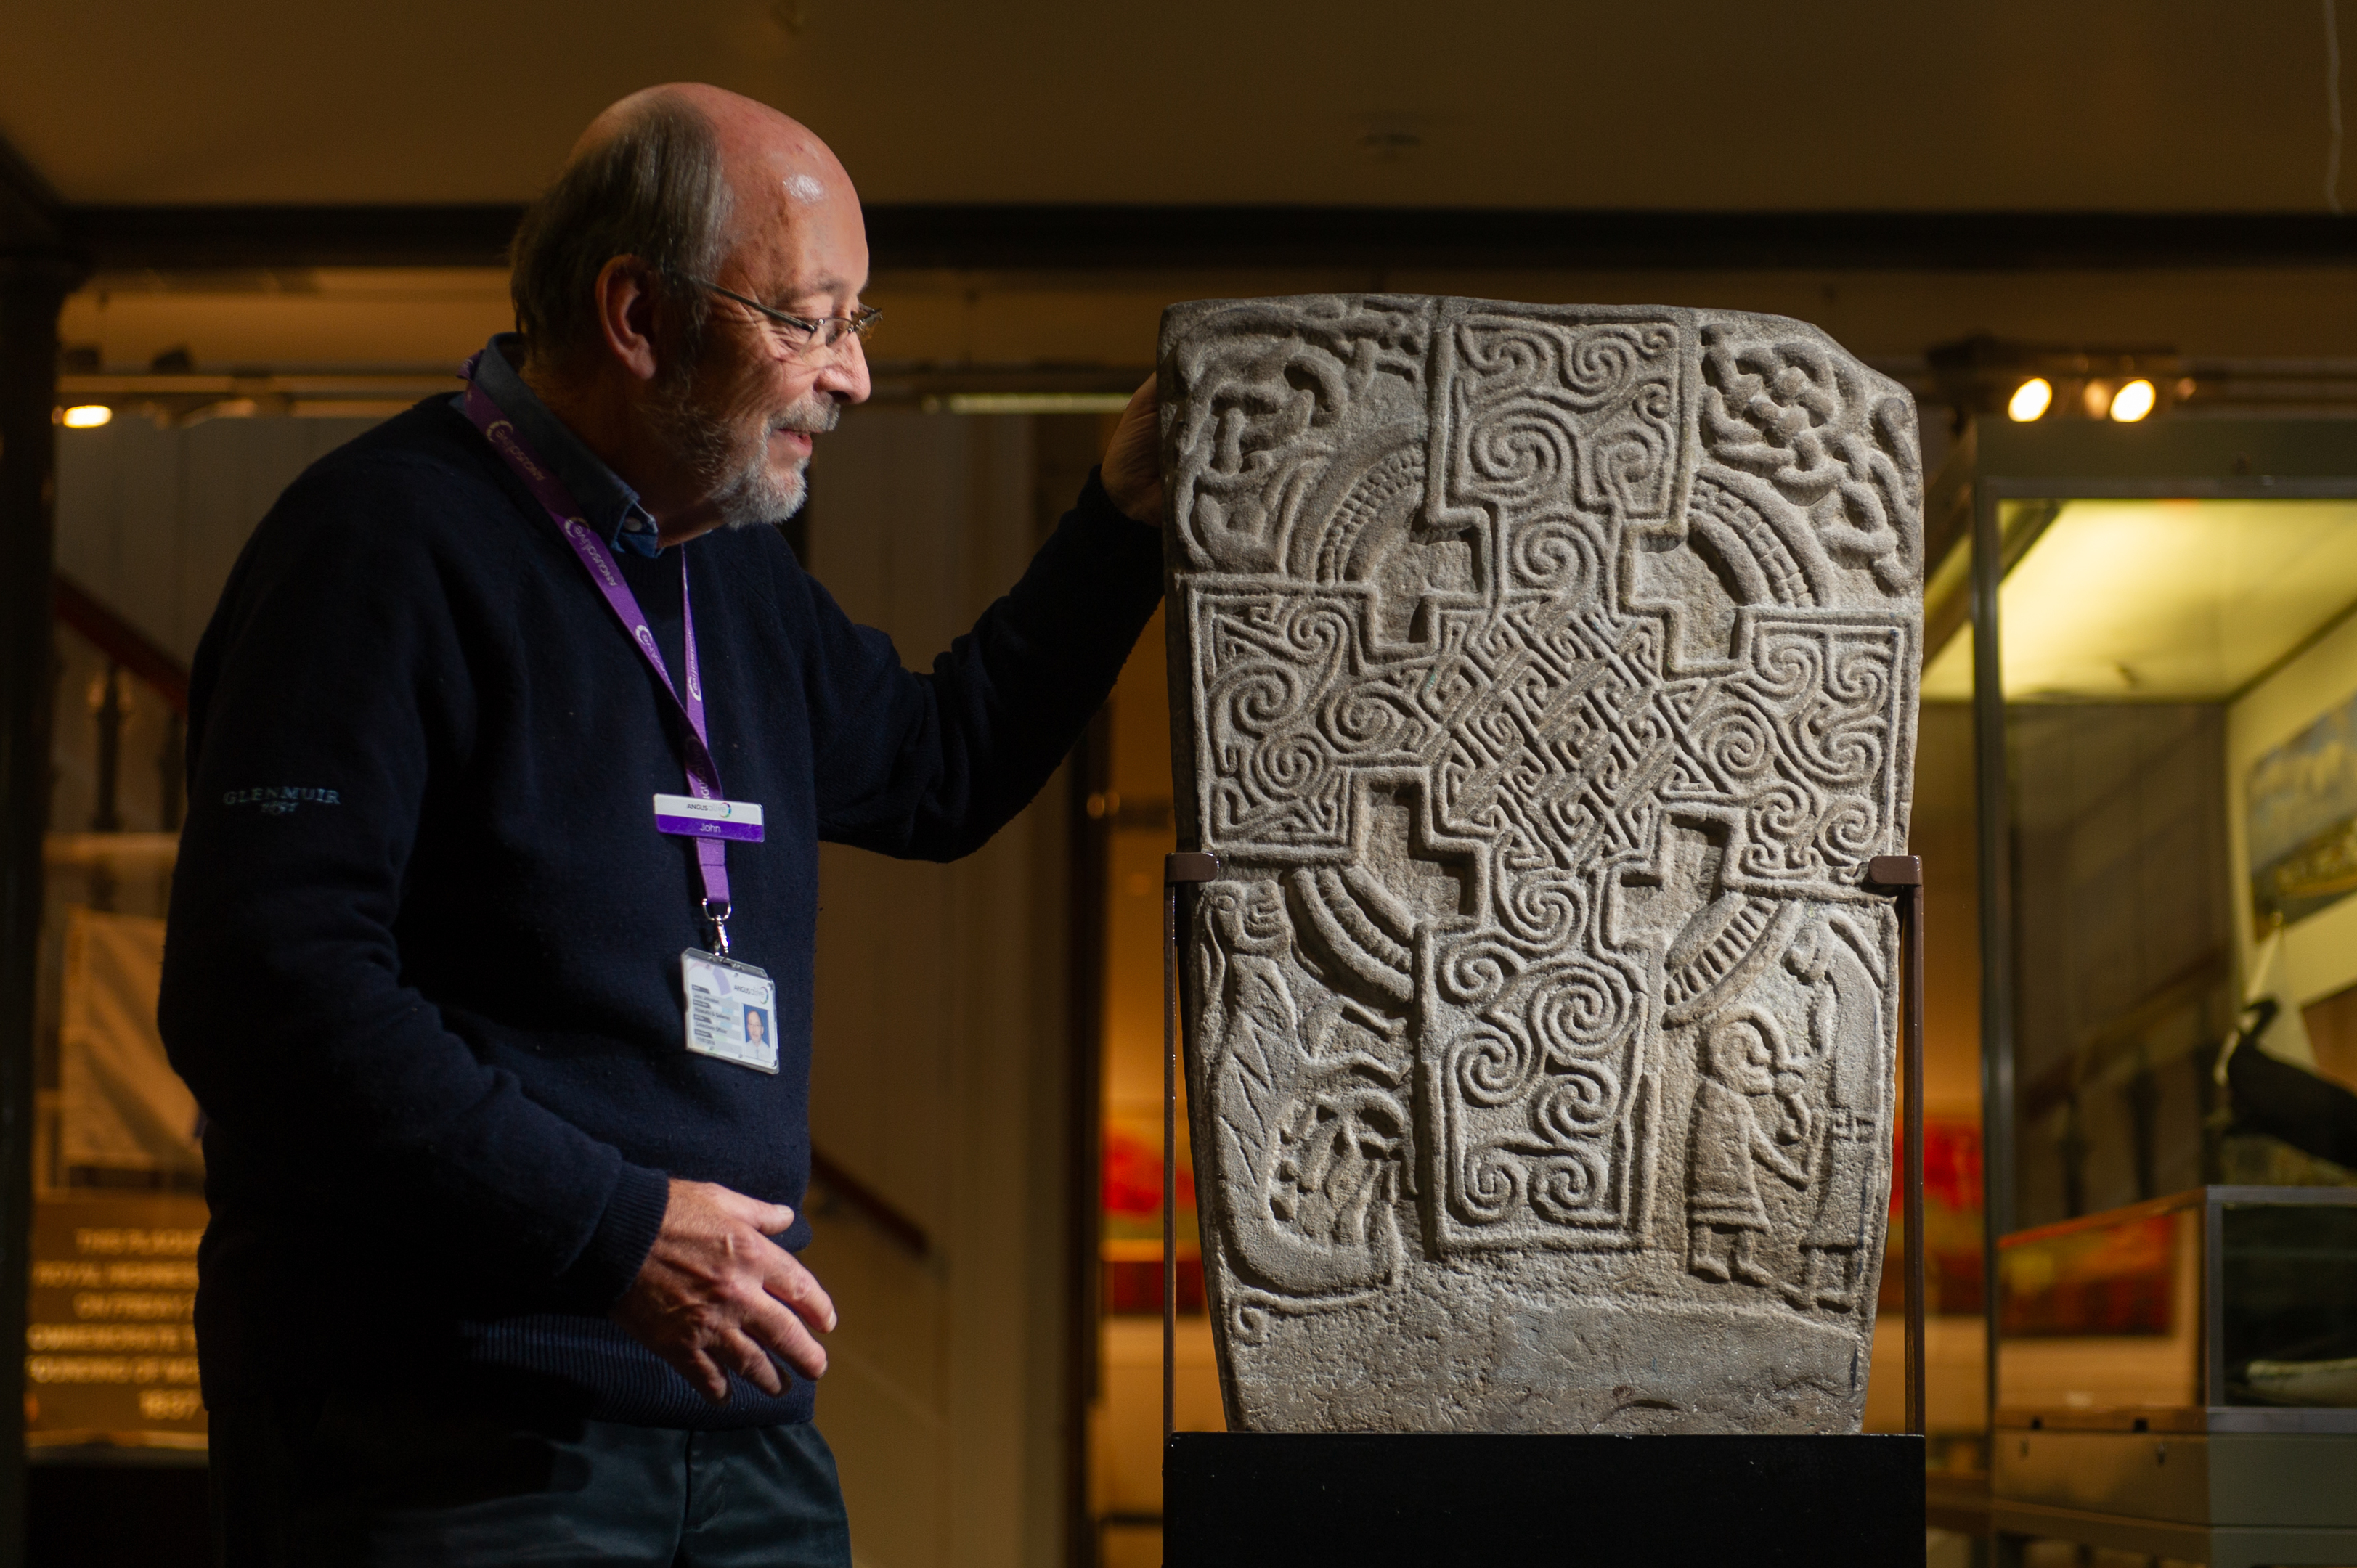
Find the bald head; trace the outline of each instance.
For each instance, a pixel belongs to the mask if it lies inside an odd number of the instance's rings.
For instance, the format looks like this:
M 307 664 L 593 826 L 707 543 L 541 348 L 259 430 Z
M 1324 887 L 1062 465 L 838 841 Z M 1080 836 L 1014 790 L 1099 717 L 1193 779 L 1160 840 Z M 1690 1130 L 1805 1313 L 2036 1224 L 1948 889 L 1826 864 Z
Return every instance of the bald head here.
M 864 284 L 866 261 L 864 220 L 850 177 L 830 148 L 803 124 L 770 105 L 705 83 L 673 83 L 644 89 L 611 104 L 587 127 L 571 156 L 578 158 L 652 114 L 691 114 L 708 127 L 732 205 L 727 238 L 733 259 L 750 272 L 765 273 L 781 266 L 798 275 L 804 263 L 824 260 L 823 274 L 775 278 L 775 285 L 818 283 L 856 290 Z M 857 275 L 838 276 L 847 251 L 857 258 Z
M 515 245 L 513 292 L 529 353 L 568 360 L 593 345 L 590 292 L 598 271 L 618 255 L 638 255 L 660 274 L 713 278 L 726 272 L 740 290 L 792 314 L 831 315 L 836 308 L 813 308 L 813 295 L 856 295 L 865 283 L 867 261 L 863 216 L 850 177 L 830 149 L 804 125 L 767 104 L 706 84 L 672 83 L 640 90 L 608 107 L 584 130 L 550 189 L 528 211 Z M 697 339 L 707 311 L 691 303 L 683 312 Z

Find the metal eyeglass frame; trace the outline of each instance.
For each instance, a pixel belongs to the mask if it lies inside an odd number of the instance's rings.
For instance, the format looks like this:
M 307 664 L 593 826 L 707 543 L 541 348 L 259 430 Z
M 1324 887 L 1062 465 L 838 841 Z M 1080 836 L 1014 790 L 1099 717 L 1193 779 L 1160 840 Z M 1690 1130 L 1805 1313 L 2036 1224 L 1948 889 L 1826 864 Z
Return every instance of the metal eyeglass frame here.
M 847 337 L 866 338 L 882 313 L 880 307 L 865 307 L 850 315 L 812 318 L 800 317 L 775 309 L 708 280 L 682 273 L 673 274 L 681 281 L 706 290 L 751 309 L 770 321 L 800 330 L 803 336 L 800 344 L 788 344 L 790 353 L 807 354 L 813 349 L 833 349 Z

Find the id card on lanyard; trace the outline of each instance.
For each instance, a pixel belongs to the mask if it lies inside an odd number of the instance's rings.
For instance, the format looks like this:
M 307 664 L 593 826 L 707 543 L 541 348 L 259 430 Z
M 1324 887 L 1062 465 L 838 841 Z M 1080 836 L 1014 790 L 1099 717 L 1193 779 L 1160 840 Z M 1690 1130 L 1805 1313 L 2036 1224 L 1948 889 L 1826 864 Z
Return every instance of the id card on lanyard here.
M 731 957 L 727 925 L 731 909 L 726 855 L 728 840 L 760 842 L 763 832 L 760 806 L 726 799 L 709 746 L 684 549 L 681 553 L 684 701 L 664 665 L 655 639 L 607 542 L 586 524 L 565 487 L 525 446 L 511 423 L 473 377 L 479 355 L 465 366 L 465 413 L 549 514 L 618 621 L 685 720 L 683 735 L 687 794 L 653 797 L 656 831 L 694 839 L 705 916 L 713 929 L 712 950 L 685 949 L 681 955 L 686 1047 L 691 1051 L 775 1074 L 778 1069 L 774 983 L 762 970 Z

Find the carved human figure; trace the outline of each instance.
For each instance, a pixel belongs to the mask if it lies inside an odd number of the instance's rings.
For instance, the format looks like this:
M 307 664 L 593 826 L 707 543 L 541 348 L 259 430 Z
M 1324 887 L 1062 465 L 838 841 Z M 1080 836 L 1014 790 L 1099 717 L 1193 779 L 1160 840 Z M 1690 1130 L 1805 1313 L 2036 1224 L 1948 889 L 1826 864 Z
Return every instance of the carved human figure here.
M 1758 1286 L 1775 1283 L 1755 1256 L 1754 1237 L 1770 1230 L 1770 1220 L 1752 1167 L 1760 1163 L 1795 1188 L 1806 1186 L 1808 1171 L 1761 1128 L 1754 1112 L 1753 1098 L 1776 1090 L 1777 1029 L 1765 1014 L 1750 1010 L 1716 1021 L 1706 1032 L 1705 1071 L 1698 1084 L 1691 1123 L 1688 1185 L 1689 1267 L 1693 1273 L 1719 1283 L 1733 1277 Z M 1788 1135 L 1801 1136 L 1805 1127 L 1787 1125 Z
M 1802 1241 L 1802 1276 L 1786 1293 L 1795 1304 L 1848 1310 L 1855 1303 L 1867 1233 L 1878 1140 L 1877 1054 L 1881 1049 L 1880 986 L 1862 956 L 1873 944 L 1845 917 L 1836 916 L 1813 923 L 1786 956 L 1786 967 L 1812 988 L 1808 1029 L 1814 1055 L 1830 1060 L 1826 1076 L 1827 1125 L 1814 1159 L 1815 1214 Z

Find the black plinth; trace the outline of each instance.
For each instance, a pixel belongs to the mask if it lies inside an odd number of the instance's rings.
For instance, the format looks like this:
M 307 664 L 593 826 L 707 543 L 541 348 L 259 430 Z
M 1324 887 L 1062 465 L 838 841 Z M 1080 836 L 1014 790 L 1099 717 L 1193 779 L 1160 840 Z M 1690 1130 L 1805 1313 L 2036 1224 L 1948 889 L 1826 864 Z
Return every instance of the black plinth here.
M 1619 1436 L 1543 1434 L 1299 1434 L 1178 1433 L 1165 1450 L 1164 1568 L 1312 1568 L 1337 1563 L 1354 1568 L 1643 1564 L 1643 1568 L 1921 1563 L 1924 1550 L 1924 1442 L 1912 1436 Z

